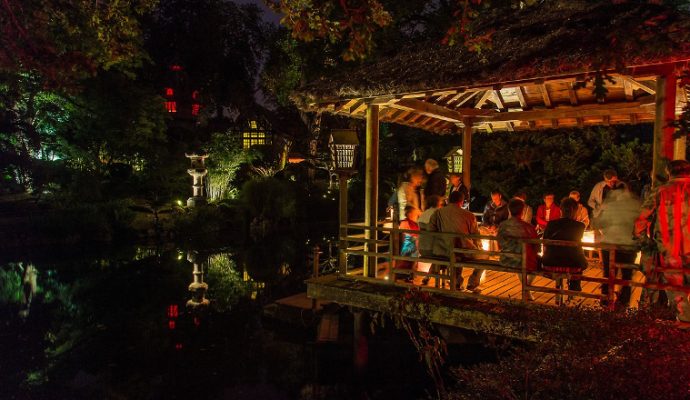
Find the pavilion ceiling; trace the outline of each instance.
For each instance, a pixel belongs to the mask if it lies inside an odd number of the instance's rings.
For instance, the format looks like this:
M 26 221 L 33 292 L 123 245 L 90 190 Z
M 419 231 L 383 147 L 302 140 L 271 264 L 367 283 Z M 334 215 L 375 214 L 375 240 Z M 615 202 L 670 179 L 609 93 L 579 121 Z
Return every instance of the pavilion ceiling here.
M 326 112 L 363 119 L 368 105 L 379 104 L 381 121 L 405 125 L 439 133 L 451 133 L 462 128 L 471 117 L 473 126 L 482 131 L 517 130 L 654 122 L 657 76 L 687 69 L 690 61 L 690 14 L 659 5 L 634 2 L 594 2 L 583 0 L 542 2 L 540 6 L 517 11 L 514 15 L 494 16 L 482 28 L 492 32 L 492 46 L 480 54 L 433 42 L 412 44 L 393 55 L 373 60 L 366 64 L 338 71 L 304 85 L 293 93 L 292 98 L 300 109 L 307 111 Z M 612 77 L 614 82 L 606 82 L 607 94 L 601 102 L 593 94 L 593 79 L 597 70 Z M 677 111 L 688 101 L 685 91 L 677 90 Z
M 487 132 L 524 130 L 566 127 L 582 127 L 598 125 L 631 124 L 653 122 L 656 84 L 656 76 L 628 76 L 613 74 L 613 83 L 607 83 L 608 92 L 603 102 L 598 101 L 592 91 L 592 83 L 582 85 L 584 75 L 564 78 L 540 79 L 525 82 L 498 84 L 488 87 L 466 87 L 433 91 L 348 99 L 318 104 L 317 110 L 355 118 L 364 118 L 368 104 L 378 104 L 381 108 L 379 116 L 380 121 L 405 125 L 441 134 L 457 132 L 469 118 L 478 130 Z M 685 91 L 679 90 L 677 97 L 678 114 L 687 100 Z

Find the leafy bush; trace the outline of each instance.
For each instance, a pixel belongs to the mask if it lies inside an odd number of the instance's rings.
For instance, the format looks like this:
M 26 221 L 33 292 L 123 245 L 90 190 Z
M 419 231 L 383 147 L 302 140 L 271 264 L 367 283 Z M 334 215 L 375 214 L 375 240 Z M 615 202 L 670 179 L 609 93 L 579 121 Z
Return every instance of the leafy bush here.
M 675 399 L 688 398 L 690 377 L 690 331 L 678 329 L 674 324 L 658 320 L 658 313 L 647 310 L 620 312 L 607 312 L 600 309 L 589 309 L 540 307 L 539 309 L 523 309 L 514 316 L 521 321 L 539 321 L 541 334 L 533 344 L 512 348 L 499 362 L 454 370 L 458 386 L 448 397 L 452 399 L 612 399 Z
M 246 206 L 252 218 L 259 218 L 265 220 L 269 220 L 278 223 L 283 222 L 294 223 L 299 213 L 299 204 L 298 193 L 294 183 L 290 181 L 273 178 L 261 178 L 248 181 L 243 185 L 241 193 L 241 198 Z

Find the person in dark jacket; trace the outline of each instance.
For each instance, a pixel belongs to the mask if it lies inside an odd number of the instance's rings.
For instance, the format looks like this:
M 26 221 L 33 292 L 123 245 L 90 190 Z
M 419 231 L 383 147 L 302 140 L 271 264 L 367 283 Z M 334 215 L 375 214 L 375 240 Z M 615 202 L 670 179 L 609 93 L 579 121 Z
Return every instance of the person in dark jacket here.
M 584 224 L 574 219 L 578 208 L 578 203 L 573 199 L 568 197 L 562 200 L 560 207 L 561 213 L 561 218 L 549 221 L 544 232 L 543 239 L 581 242 L 585 228 Z M 542 261 L 543 269 L 547 271 L 578 274 L 587 268 L 587 261 L 581 246 L 572 247 L 566 246 L 545 245 Z M 581 282 L 578 280 L 568 280 L 569 290 L 581 291 Z
M 440 171 L 438 162 L 432 158 L 425 161 L 425 169 L 427 181 L 424 190 L 424 197 L 435 196 L 444 197 L 446 190 L 446 180 L 444 174 Z
M 487 204 L 483 213 L 482 226 L 489 231 L 488 234 L 495 234 L 497 231 L 498 225 L 509 218 L 509 212 L 507 202 L 503 200 L 502 195 L 498 190 L 491 191 L 491 199 Z
M 469 203 L 470 202 L 469 191 L 462 181 L 462 173 L 451 173 L 448 175 L 449 185 L 447 191 L 447 196 L 454 192 L 459 191 L 464 193 L 465 202 L 463 205 L 463 209 L 468 209 Z

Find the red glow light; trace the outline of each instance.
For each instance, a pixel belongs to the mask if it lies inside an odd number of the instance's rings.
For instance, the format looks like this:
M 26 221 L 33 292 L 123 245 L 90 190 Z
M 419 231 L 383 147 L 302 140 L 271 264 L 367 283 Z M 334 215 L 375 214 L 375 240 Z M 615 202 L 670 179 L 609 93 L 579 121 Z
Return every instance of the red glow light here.
M 182 343 L 176 343 L 175 345 L 175 349 L 177 350 L 181 350 L 183 347 Z
M 174 92 L 172 88 L 165 88 L 165 95 L 168 96 L 173 96 L 174 94 Z
M 199 113 L 200 109 L 200 105 L 198 104 L 193 104 L 192 107 L 191 113 L 193 116 L 197 116 Z
M 200 324 L 200 319 L 198 317 L 194 317 L 194 325 L 198 327 Z
M 168 326 L 170 330 L 174 330 L 176 325 L 175 321 L 173 320 L 169 320 L 168 322 Z
M 194 90 L 192 93 L 192 98 L 193 100 L 197 100 L 199 96 L 199 94 L 198 90 Z
M 176 102 L 174 101 L 166 101 L 165 103 L 165 107 L 168 112 L 171 113 L 176 113 L 177 111 L 176 106 Z
M 184 69 L 179 65 L 172 65 L 171 67 L 170 65 L 170 70 L 172 71 L 179 72 L 177 71 L 181 71 Z
M 178 305 L 176 304 L 172 304 L 168 306 L 167 311 L 167 316 L 170 318 L 177 318 L 179 314 L 178 311 Z

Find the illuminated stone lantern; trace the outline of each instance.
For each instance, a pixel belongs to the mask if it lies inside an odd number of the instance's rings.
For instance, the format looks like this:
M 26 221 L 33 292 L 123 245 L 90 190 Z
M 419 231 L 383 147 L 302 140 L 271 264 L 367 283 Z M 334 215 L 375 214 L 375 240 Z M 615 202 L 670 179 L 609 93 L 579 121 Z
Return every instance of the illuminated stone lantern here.
M 339 179 L 339 206 L 340 242 L 341 249 L 346 243 L 341 239 L 347 236 L 347 228 L 342 227 L 348 223 L 347 211 L 348 202 L 347 191 L 348 191 L 347 182 L 348 178 L 356 172 L 356 157 L 359 144 L 356 131 L 352 130 L 332 130 L 329 140 L 329 146 L 334 164 L 334 168 L 338 175 Z M 339 261 L 339 267 L 340 271 L 345 271 L 346 256 L 344 252 L 340 252 Z
M 205 307 L 209 305 L 209 300 L 205 298 L 206 291 L 208 290 L 208 285 L 204 281 L 204 272 L 202 263 L 200 262 L 198 254 L 195 252 L 190 251 L 187 255 L 187 260 L 193 264 L 193 282 L 189 285 L 188 290 L 192 294 L 192 298 L 186 302 L 186 306 L 193 309 L 201 307 Z
M 208 172 L 205 166 L 205 159 L 209 156 L 206 154 L 199 154 L 193 153 L 184 155 L 191 160 L 191 167 L 187 171 L 193 178 L 193 196 L 187 199 L 187 207 L 194 207 L 198 205 L 206 204 L 206 199 L 204 196 L 204 177 Z
M 454 147 L 443 157 L 446 159 L 448 167 L 448 173 L 463 173 L 463 151 L 461 147 Z

